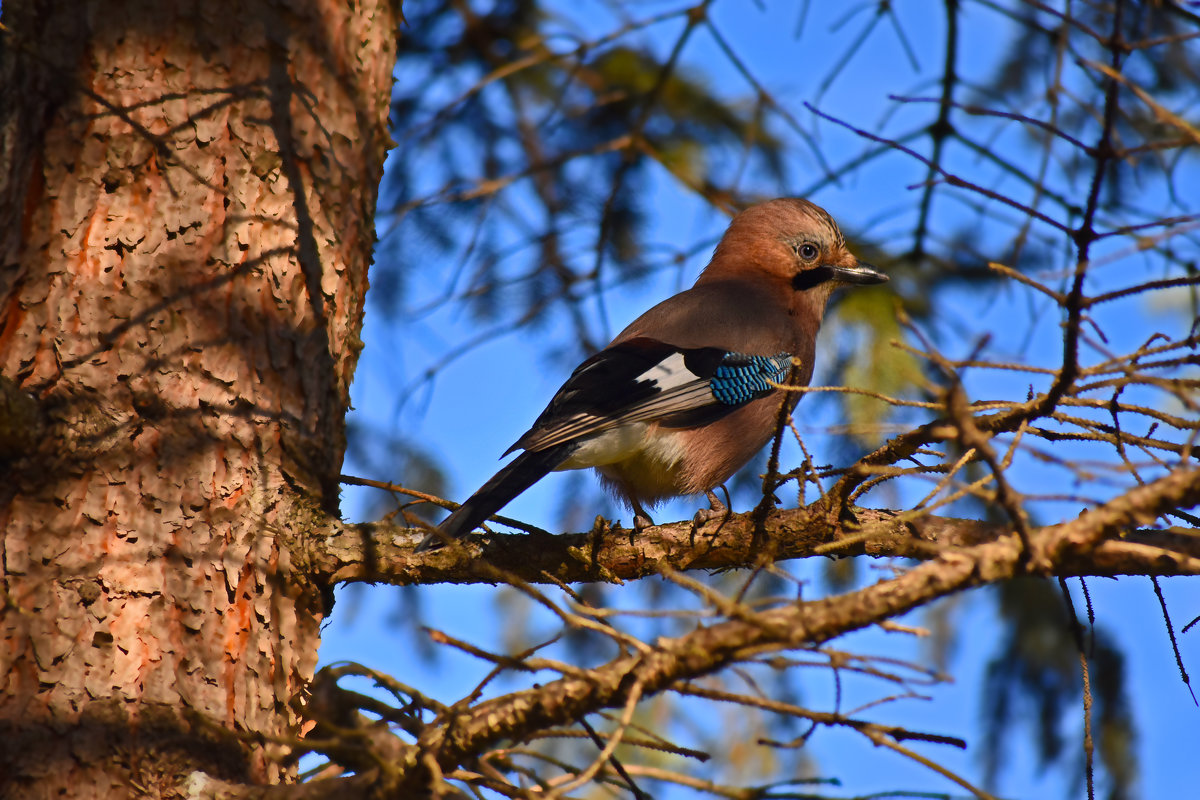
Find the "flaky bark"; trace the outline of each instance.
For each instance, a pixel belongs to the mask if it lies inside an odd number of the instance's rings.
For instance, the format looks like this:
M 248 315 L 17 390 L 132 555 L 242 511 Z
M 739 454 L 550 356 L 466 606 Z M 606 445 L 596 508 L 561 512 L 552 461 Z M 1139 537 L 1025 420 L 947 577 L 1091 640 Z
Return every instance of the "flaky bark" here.
M 384 523 L 351 526 L 336 519 L 336 485 L 349 377 L 353 371 L 383 145 L 395 10 L 389 5 L 280 0 L 258 4 L 22 1 L 6 3 L 0 55 L 0 376 L 0 796 L 171 796 L 243 798 L 418 796 L 444 776 L 467 785 L 525 792 L 531 773 L 508 766 L 510 744 L 556 734 L 607 708 L 631 715 L 641 699 L 664 693 L 693 694 L 691 682 L 788 649 L 807 649 L 954 592 L 1026 575 L 1200 574 L 1200 547 L 1193 532 L 1138 529 L 1200 501 L 1191 382 L 1160 375 L 1195 363 L 1195 332 L 1088 363 L 1079 357 L 1088 309 L 1128 295 L 1194 285 L 1196 277 L 1148 278 L 1095 296 L 1085 292 L 1093 242 L 1119 233 L 1098 221 L 1099 198 L 1115 159 L 1142 158 L 1142 143 L 1124 144 L 1113 122 L 1125 116 L 1115 82 L 1083 117 L 1105 120 L 1087 154 L 1096 169 L 1081 217 L 1075 190 L 1049 212 L 1005 198 L 1011 207 L 1049 224 L 1077 245 L 1069 290 L 1033 284 L 1064 313 L 1062 361 L 1048 387 L 1027 397 L 972 405 L 958 377 L 975 363 L 922 354 L 944 374 L 934 421 L 897 437 L 845 472 L 819 503 L 807 509 L 732 516 L 701 526 L 679 523 L 632 534 L 600 524 L 592 535 L 495 538 L 415 559 L 410 549 L 421 533 Z M 493 660 L 498 669 L 558 672 L 557 678 L 502 697 L 474 695 L 448 707 L 394 681 L 394 710 L 335 685 L 356 668 L 322 670 L 306 744 L 329 758 L 327 780 L 296 786 L 265 785 L 289 777 L 285 739 L 296 735 L 330 588 L 338 581 L 507 582 L 545 599 L 525 583 L 622 580 L 661 574 L 701 595 L 714 614 L 693 630 L 644 642 L 607 627 L 621 654 L 589 669 L 545 661 L 537 652 L 490 654 L 436 631 L 433 638 Z M 1130 478 L 1076 519 L 1036 526 L 1006 472 L 1022 435 L 1048 444 L 1069 439 L 1110 444 Z M 836 597 L 760 605 L 721 595 L 677 572 L 752 565 L 802 556 L 862 554 L 914 559 L 885 581 Z M 942 474 L 931 496 L 973 495 L 1003 523 L 943 519 L 926 513 L 847 509 L 871 480 Z M 488 154 L 487 180 L 437 197 L 485 198 L 530 175 L 552 220 L 563 210 L 549 178 L 583 151 L 552 152 L 518 119 L 530 164 L 506 172 Z M 464 95 L 565 54 L 538 41 L 522 21 L 519 39 L 490 51 L 489 73 Z M 587 146 L 593 153 L 655 153 L 650 121 L 676 61 L 672 55 L 628 131 Z M 912 253 L 924 259 L 928 202 L 941 182 L 996 195 L 947 170 L 936 147 Z M 459 3 L 467 47 L 481 46 L 496 21 Z M 596 630 L 605 616 L 548 601 L 568 630 Z M 1155 386 L 1187 413 L 1140 407 L 1121 390 Z M 617 173 L 598 238 L 602 255 L 618 237 L 608 221 L 627 171 Z M 1112 27 L 1096 40 L 1118 60 L 1126 48 L 1119 2 Z M 563 294 L 601 268 L 575 273 L 552 246 Z M 1129 445 L 1174 454 L 1139 470 L 1124 451 Z M 702 4 L 690 10 L 675 54 L 706 19 Z M 851 723 L 841 713 L 801 711 L 816 724 Z M 954 131 L 948 101 L 928 131 Z M 1120 236 L 1169 224 L 1134 219 Z M 968 476 L 968 463 L 985 468 L 993 485 Z M 1105 412 L 1112 422 L 1076 416 L 1078 408 Z M 584 76 L 611 97 L 600 72 Z M 946 100 L 959 79 L 947 66 Z M 1122 428 L 1121 415 L 1153 422 Z M 742 704 L 783 702 L 746 694 Z
M 441 707 L 413 694 L 412 705 L 429 705 L 426 723 L 417 714 L 405 718 L 416 744 L 383 733 L 369 718 L 362 721 L 355 751 L 355 765 L 386 764 L 372 773 L 388 790 L 406 798 L 427 790 L 436 775 L 475 769 L 480 754 L 504 742 L 522 742 L 605 709 L 620 709 L 662 692 L 687 693 L 695 688 L 690 682 L 773 652 L 815 647 L 845 633 L 882 622 L 950 594 L 1027 575 L 1200 574 L 1200 541 L 1192 532 L 1135 531 L 1167 511 L 1200 501 L 1200 470 L 1181 468 L 1064 523 L 1032 530 L 1029 553 L 1009 525 L 926 516 L 915 522 L 893 512 L 860 509 L 840 520 L 823 512 L 819 502 L 808 509 L 773 512 L 766 520 L 769 545 L 760 543 L 759 555 L 777 559 L 835 553 L 906 557 L 922 562 L 896 576 L 844 595 L 753 607 L 678 574 L 677 570 L 748 565 L 755 560 L 752 515 L 736 515 L 700 526 L 680 522 L 638 532 L 608 528 L 571 536 L 496 536 L 483 546 L 478 540 L 415 558 L 411 552 L 420 532 L 378 524 L 340 527 L 310 539 L 312 566 L 345 581 L 367 577 L 398 583 L 435 581 L 538 583 L 631 579 L 650 574 L 663 574 L 701 594 L 718 613 L 716 620 L 683 634 L 625 647 L 617 658 L 588 669 L 563 668 L 561 678 L 500 697 Z M 530 652 L 521 657 L 492 656 L 459 641 L 458 645 L 513 671 L 558 670 L 562 665 Z M 311 785 L 316 797 L 369 797 L 356 777 Z M 587 626 L 592 619 L 559 607 L 572 625 Z M 634 637 L 614 634 L 614 639 L 629 645 Z M 450 642 L 446 635 L 434 631 L 435 640 Z
M 397 11 L 385 0 L 350 9 L 340 2 L 5 2 L 0 161 L 0 372 L 38 404 L 43 430 L 36 447 L 6 454 L 0 484 L 4 608 L 0 630 L 0 796 L 127 796 L 131 785 L 159 797 L 196 770 L 247 783 L 281 778 L 269 746 L 246 734 L 285 735 L 298 724 L 298 705 L 315 666 L 324 590 L 296 565 L 297 540 L 311 520 L 336 511 L 347 389 L 354 368 L 373 233 L 372 215 L 384 150 Z

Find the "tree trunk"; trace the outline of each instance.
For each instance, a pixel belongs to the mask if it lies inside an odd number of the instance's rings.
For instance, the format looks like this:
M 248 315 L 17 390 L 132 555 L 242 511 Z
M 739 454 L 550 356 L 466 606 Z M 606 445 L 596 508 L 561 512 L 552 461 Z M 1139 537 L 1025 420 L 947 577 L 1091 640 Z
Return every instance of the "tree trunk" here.
M 37 422 L 0 436 L 0 600 L 0 797 L 171 797 L 195 769 L 227 780 L 262 783 L 287 779 L 286 746 L 261 737 L 297 737 L 301 703 L 315 664 L 328 590 L 305 575 L 304 533 L 336 510 L 349 382 L 355 365 L 373 231 L 373 210 L 383 161 L 398 9 L 386 0 L 193 3 L 5 1 L 0 80 L 0 379 L 36 402 Z

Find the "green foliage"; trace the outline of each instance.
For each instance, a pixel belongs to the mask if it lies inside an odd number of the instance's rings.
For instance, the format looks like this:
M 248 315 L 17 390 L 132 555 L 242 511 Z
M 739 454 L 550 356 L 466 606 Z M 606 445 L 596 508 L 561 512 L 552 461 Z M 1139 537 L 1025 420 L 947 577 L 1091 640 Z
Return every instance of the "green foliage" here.
M 852 329 L 858 341 L 838 378 L 847 386 L 864 388 L 881 396 L 903 399 L 910 396 L 924 381 L 921 364 L 911 352 L 898 346 L 904 339 L 895 310 L 896 297 L 892 292 L 875 289 L 848 293 L 838 307 L 838 320 Z M 850 393 L 841 401 L 849 433 L 864 447 L 874 448 L 883 442 L 888 433 L 880 424 L 889 418 L 895 406 L 882 399 L 864 394 Z

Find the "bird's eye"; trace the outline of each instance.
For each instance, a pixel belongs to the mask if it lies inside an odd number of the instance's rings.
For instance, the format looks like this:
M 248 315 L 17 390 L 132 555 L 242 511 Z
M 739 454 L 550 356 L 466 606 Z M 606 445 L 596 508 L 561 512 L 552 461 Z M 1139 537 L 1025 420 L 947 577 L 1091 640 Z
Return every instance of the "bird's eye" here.
M 797 251 L 801 258 L 806 261 L 811 261 L 816 259 L 820 252 L 817 246 L 809 242 L 805 242 L 799 246 Z

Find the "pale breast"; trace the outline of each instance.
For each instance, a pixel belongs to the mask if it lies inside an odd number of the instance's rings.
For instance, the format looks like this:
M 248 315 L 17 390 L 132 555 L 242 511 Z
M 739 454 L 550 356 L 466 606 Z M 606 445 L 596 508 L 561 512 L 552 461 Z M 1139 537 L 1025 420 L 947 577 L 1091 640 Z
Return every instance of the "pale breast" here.
M 635 457 L 645 446 L 650 424 L 643 422 L 634 422 L 614 427 L 582 441 L 569 458 L 557 467 L 556 471 L 604 466 Z
M 762 450 L 774 433 L 781 398 L 775 394 L 755 401 L 708 425 L 690 429 L 666 429 L 655 426 L 641 446 L 622 459 L 596 466 L 604 482 L 617 493 L 646 505 L 651 505 L 667 497 L 700 493 L 719 486 Z

